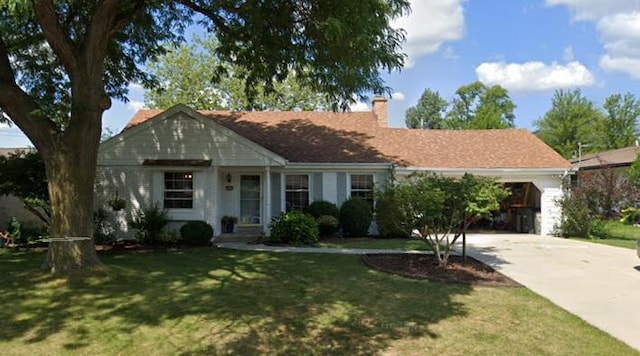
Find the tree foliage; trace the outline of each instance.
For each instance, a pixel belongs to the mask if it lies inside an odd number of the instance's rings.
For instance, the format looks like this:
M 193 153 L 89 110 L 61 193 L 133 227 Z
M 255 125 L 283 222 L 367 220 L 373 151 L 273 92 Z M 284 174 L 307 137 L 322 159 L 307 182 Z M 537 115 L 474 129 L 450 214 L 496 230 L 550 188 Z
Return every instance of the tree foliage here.
M 40 155 L 37 151 L 31 150 L 19 150 L 6 156 L 0 156 L 0 195 L 13 195 L 22 200 L 25 208 L 41 220 L 44 224 L 48 224 L 50 219 L 49 196 L 44 164 Z
M 488 87 L 481 82 L 477 81 L 470 84 L 462 86 L 456 91 L 456 97 L 448 104 L 438 93 L 428 89 L 424 91 L 416 106 L 409 108 L 406 112 L 405 122 L 408 128 L 437 129 L 492 129 L 513 128 L 515 116 L 513 112 L 516 106 L 510 98 L 507 90 L 498 85 Z
M 448 104 L 446 100 L 442 98 L 438 92 L 429 89 L 425 89 L 416 106 L 410 107 L 406 112 L 405 122 L 407 127 L 413 129 L 440 129 L 443 125 L 444 114 Z
M 332 108 L 332 104 L 326 100 L 323 94 L 314 91 L 310 88 L 299 83 L 294 72 L 289 73 L 282 82 L 275 82 L 271 91 L 267 91 L 264 85 L 258 83 L 255 87 L 255 98 L 248 98 L 244 89 L 246 85 L 246 70 L 241 66 L 233 63 L 223 62 L 217 55 L 218 41 L 212 34 L 203 38 L 196 35 L 190 43 L 185 43 L 175 48 L 169 48 L 165 54 L 156 58 L 147 64 L 150 72 L 158 80 L 158 84 L 144 94 L 147 107 L 165 109 L 178 104 L 185 104 L 198 109 L 213 110 L 319 110 Z
M 478 81 L 468 85 L 462 86 L 456 91 L 456 95 L 451 104 L 451 108 L 447 114 L 444 128 L 453 129 L 495 129 L 510 128 L 514 127 L 513 121 L 515 117 L 513 112 L 516 106 L 510 98 L 507 90 L 498 85 L 488 87 Z
M 577 152 L 579 143 L 588 144 L 591 150 L 595 150 L 601 148 L 599 136 L 603 123 L 603 118 L 601 112 L 595 107 L 591 101 L 584 97 L 579 89 L 570 91 L 560 90 L 556 91 L 552 100 L 552 106 L 542 119 L 537 120 L 533 123 L 537 128 L 537 135 L 547 144 L 559 153 L 566 158 L 573 157 Z
M 408 229 L 418 229 L 418 236 L 429 245 L 441 266 L 446 266 L 453 245 L 463 234 L 471 223 L 476 219 L 490 216 L 491 212 L 499 210 L 500 202 L 510 194 L 502 185 L 495 183 L 492 179 L 465 174 L 462 178 L 446 177 L 432 173 L 413 174 L 389 188 L 394 192 L 395 200 L 402 217 L 397 220 L 399 228 Z
M 640 115 L 640 99 L 636 99 L 634 95 L 627 92 L 624 96 L 620 94 L 615 94 L 607 97 L 603 106 L 606 114 L 604 120 L 604 130 L 605 136 L 604 149 L 615 149 L 622 148 L 634 145 L 640 135 L 640 131 L 638 127 L 638 118 Z
M 51 244 L 45 266 L 54 271 L 65 271 L 99 264 L 91 238 L 93 234 L 93 183 L 96 177 L 97 157 L 103 112 L 109 108 L 112 98 L 125 100 L 129 83 L 139 83 L 152 88 L 158 81 L 144 69 L 144 63 L 165 52 L 167 43 L 181 43 L 186 27 L 199 24 L 215 34 L 219 41 L 216 54 L 224 62 L 232 62 L 243 67 L 244 90 L 248 98 L 255 98 L 257 84 L 263 84 L 267 92 L 294 72 L 299 83 L 323 94 L 338 106 L 345 108 L 357 98 L 369 92 L 390 92 L 380 74 L 380 70 L 394 71 L 402 67 L 405 55 L 399 52 L 405 33 L 390 26 L 390 20 L 409 11 L 409 2 L 405 0 L 322 1 L 310 0 L 239 1 L 225 0 L 130 1 L 114 0 L 93 1 L 5 0 L 0 3 L 0 108 L 27 136 L 43 157 L 49 186 L 52 212 L 50 232 L 52 237 L 81 236 L 90 239 Z

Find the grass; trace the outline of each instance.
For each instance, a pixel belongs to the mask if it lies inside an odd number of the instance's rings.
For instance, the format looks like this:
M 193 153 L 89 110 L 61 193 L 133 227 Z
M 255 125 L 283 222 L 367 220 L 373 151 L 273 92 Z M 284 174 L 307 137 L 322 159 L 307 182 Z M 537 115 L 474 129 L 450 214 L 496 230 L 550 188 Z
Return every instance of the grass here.
M 320 241 L 318 244 L 319 247 L 342 248 L 365 249 L 386 249 L 409 250 L 430 250 L 425 242 L 414 238 L 412 239 L 404 238 L 382 239 L 375 239 L 371 238 L 365 239 L 355 239 L 345 238 L 340 241 L 331 240 L 333 242 Z
M 524 288 L 491 288 L 408 280 L 367 269 L 356 256 L 346 255 L 268 253 L 209 249 L 100 257 L 109 268 L 99 273 L 61 278 L 37 271 L 44 255 L 37 253 L 0 250 L 0 286 L 3 302 L 0 314 L 0 355 L 63 354 L 147 354 L 151 355 L 200 354 L 322 354 L 345 355 L 398 354 L 523 354 L 638 355 L 632 349 Z
M 608 235 L 604 238 L 595 237 L 591 238 L 573 238 L 577 240 L 585 241 L 632 249 L 636 249 L 637 240 L 640 239 L 640 228 L 632 225 L 624 224 L 618 221 L 608 221 L 605 226 L 605 230 Z

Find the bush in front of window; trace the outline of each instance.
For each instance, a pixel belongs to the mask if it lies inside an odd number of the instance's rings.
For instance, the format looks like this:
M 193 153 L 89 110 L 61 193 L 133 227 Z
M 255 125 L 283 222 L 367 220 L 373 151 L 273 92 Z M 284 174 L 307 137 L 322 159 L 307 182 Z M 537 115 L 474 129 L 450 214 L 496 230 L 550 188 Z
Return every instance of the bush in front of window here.
M 161 234 L 164 228 L 168 223 L 168 212 L 163 208 L 161 208 L 158 202 L 157 202 L 147 208 L 137 209 L 133 212 L 133 219 L 128 221 L 129 228 L 137 230 L 135 234 L 136 239 L 144 243 L 154 245 L 161 244 Z
M 339 221 L 336 217 L 329 215 L 323 215 L 316 219 L 318 226 L 320 236 L 324 237 L 331 236 L 338 232 L 339 228 Z
M 332 216 L 339 220 L 340 215 L 340 211 L 337 206 L 333 203 L 328 201 L 320 200 L 319 201 L 315 201 L 309 205 L 309 206 L 305 211 L 312 216 L 317 219 L 325 215 Z
M 367 236 L 369 227 L 370 227 L 372 220 L 372 213 L 370 205 L 365 200 L 357 199 L 347 199 L 342 205 L 340 209 L 340 223 L 346 236 L 354 237 Z
M 297 211 L 292 211 L 273 218 L 269 226 L 271 234 L 270 241 L 274 243 L 278 243 L 298 245 L 302 244 L 307 245 L 315 244 L 318 240 L 319 236 L 318 226 L 315 219 L 311 216 Z
M 180 229 L 180 235 L 184 243 L 190 245 L 201 246 L 205 246 L 209 244 L 214 232 L 213 227 L 205 221 L 189 221 L 183 225 Z
M 375 217 L 377 224 L 379 235 L 382 237 L 393 238 L 397 237 L 402 238 L 406 238 L 410 237 L 410 230 L 403 222 L 406 220 L 403 216 L 396 197 L 392 189 L 386 189 L 386 190 L 379 192 L 376 197 L 376 210 Z

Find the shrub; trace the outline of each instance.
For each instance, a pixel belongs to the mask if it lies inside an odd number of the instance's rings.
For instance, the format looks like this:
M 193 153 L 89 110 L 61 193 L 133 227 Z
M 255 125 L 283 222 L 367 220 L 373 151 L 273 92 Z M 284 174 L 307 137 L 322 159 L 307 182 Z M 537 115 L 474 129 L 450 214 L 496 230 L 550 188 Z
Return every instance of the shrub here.
M 178 240 L 178 235 L 177 231 L 164 229 L 160 233 L 158 237 L 159 242 L 163 245 L 167 246 L 175 244 Z
M 329 215 L 323 215 L 316 219 L 318 226 L 320 236 L 330 236 L 335 234 L 339 229 L 339 221 L 336 217 Z
M 26 241 L 27 240 L 22 238 L 21 229 L 21 223 L 14 217 L 13 217 L 10 222 L 10 226 L 9 233 L 11 240 L 16 244 L 25 243 Z
M 343 228 L 346 235 L 354 237 L 359 236 L 366 236 L 372 221 L 372 213 L 370 205 L 366 201 L 359 199 L 349 199 L 343 203 L 340 210 L 340 223 Z
M 96 244 L 110 244 L 115 242 L 116 238 L 113 227 L 109 222 L 109 214 L 105 208 L 99 207 L 94 213 L 94 240 Z
M 149 207 L 141 209 L 136 209 L 133 213 L 134 216 L 132 220 L 128 221 L 128 226 L 133 229 L 137 229 L 136 238 L 143 243 L 154 244 L 160 243 L 160 234 L 168 222 L 168 214 L 166 210 L 159 207 L 157 202 Z
M 332 216 L 339 220 L 340 215 L 340 211 L 337 206 L 333 203 L 326 201 L 320 200 L 322 201 L 314 201 L 305 211 L 312 216 L 317 219 L 325 215 Z
M 396 198 L 393 190 L 389 189 L 378 193 L 376 203 L 376 211 L 375 218 L 377 223 L 379 235 L 382 237 L 396 237 L 407 238 L 411 235 L 409 229 L 404 222 L 406 220 L 403 215 Z
M 559 199 L 558 203 L 561 209 L 562 215 L 559 223 L 555 227 L 556 233 L 564 237 L 589 237 L 592 217 L 586 200 L 580 194 L 569 194 Z
M 623 209 L 621 212 L 621 216 L 622 216 L 620 221 L 624 223 L 625 224 L 633 225 L 634 224 L 639 224 L 640 222 L 640 209 L 630 207 L 630 208 Z
M 210 241 L 213 236 L 214 231 L 211 225 L 204 221 L 189 221 L 183 225 L 180 229 L 180 235 L 183 241 L 187 244 L 200 246 L 204 246 L 210 243 Z
M 309 215 L 296 211 L 292 211 L 273 218 L 270 226 L 271 236 L 270 238 L 272 242 L 290 244 L 303 244 L 310 245 L 315 243 L 318 241 L 319 233 L 318 226 L 314 218 Z
M 590 236 L 602 239 L 605 239 L 609 237 L 609 234 L 606 227 L 606 223 L 604 220 L 598 219 L 594 219 L 592 220 L 591 220 L 589 228 L 590 228 L 590 233 L 589 231 Z

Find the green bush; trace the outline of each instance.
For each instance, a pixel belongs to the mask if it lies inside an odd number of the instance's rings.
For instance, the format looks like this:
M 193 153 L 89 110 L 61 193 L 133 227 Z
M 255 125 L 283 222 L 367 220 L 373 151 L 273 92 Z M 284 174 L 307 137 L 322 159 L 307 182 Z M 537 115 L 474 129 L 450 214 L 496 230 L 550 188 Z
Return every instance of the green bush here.
M 322 201 L 314 201 L 305 211 L 312 216 L 317 219 L 325 215 L 332 216 L 339 220 L 340 215 L 340 211 L 337 206 L 333 203 L 326 201 L 320 200 Z
M 340 223 L 343 228 L 345 235 L 353 237 L 366 236 L 372 221 L 372 213 L 370 205 L 366 201 L 359 199 L 349 199 L 343 203 L 340 209 Z
M 375 218 L 377 223 L 379 235 L 382 237 L 393 237 L 408 238 L 410 235 L 410 228 L 406 226 L 405 219 L 394 194 L 393 190 L 389 189 L 378 193 L 376 201 L 376 211 Z
M 609 234 L 606 227 L 606 223 L 604 220 L 598 219 L 592 219 L 590 223 L 590 233 L 589 231 L 590 236 L 602 239 L 605 239 L 609 237 Z
M 178 232 L 174 230 L 163 229 L 160 233 L 158 237 L 160 243 L 165 246 L 168 246 L 176 244 L 178 240 Z
M 168 215 L 167 211 L 159 206 L 157 202 L 149 207 L 141 209 L 136 209 L 133 213 L 133 219 L 127 222 L 130 228 L 138 230 L 136 233 L 136 239 L 144 243 L 153 244 L 161 243 L 160 236 L 163 229 L 168 223 Z
M 296 245 L 301 244 L 310 245 L 314 244 L 318 241 L 319 233 L 318 226 L 315 220 L 312 216 L 296 211 L 292 211 L 273 218 L 269 227 L 271 234 L 270 241 L 276 243 L 292 244 Z
M 331 236 L 338 232 L 339 228 L 339 221 L 336 217 L 329 215 L 323 215 L 316 219 L 318 226 L 320 236 Z
M 109 222 L 109 215 L 108 211 L 104 208 L 100 207 L 94 213 L 94 240 L 96 244 L 105 245 L 114 243 L 116 240 L 115 232 L 113 226 Z
M 586 200 L 577 194 L 571 194 L 563 197 L 558 200 L 561 209 L 562 215 L 560 222 L 555 227 L 556 233 L 564 237 L 589 237 L 590 233 L 592 216 L 587 203 Z
M 187 244 L 191 245 L 204 246 L 209 244 L 214 232 L 211 225 L 204 221 L 189 221 L 183 225 L 180 229 L 180 235 L 183 241 Z
M 630 208 L 623 209 L 621 212 L 621 220 L 619 220 L 625 224 L 631 225 L 638 224 L 640 223 L 640 209 L 630 207 Z

